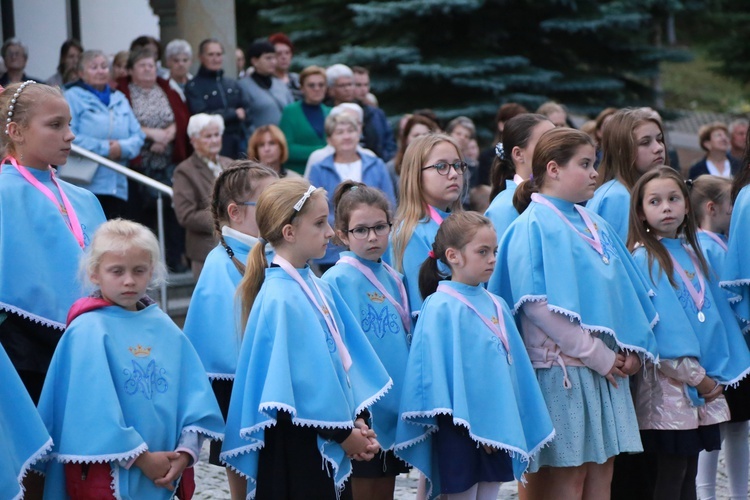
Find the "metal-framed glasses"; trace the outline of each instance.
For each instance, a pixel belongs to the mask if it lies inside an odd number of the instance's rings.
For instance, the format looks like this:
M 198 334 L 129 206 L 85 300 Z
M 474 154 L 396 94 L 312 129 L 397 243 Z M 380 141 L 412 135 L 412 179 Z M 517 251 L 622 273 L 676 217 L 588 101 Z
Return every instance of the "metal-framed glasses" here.
M 455 170 L 458 175 L 462 175 L 468 167 L 468 163 L 461 161 L 457 161 L 453 163 L 444 162 L 440 162 L 433 165 L 426 166 L 422 168 L 423 171 L 427 169 L 434 168 L 439 175 L 446 176 L 449 174 L 451 166 Z
M 370 231 L 374 232 L 376 236 L 384 236 L 389 234 L 391 230 L 392 223 L 386 223 L 384 224 L 378 224 L 374 226 L 370 227 L 364 226 L 358 226 L 352 229 L 347 230 L 347 233 L 351 233 L 354 238 L 359 240 L 363 240 L 369 237 Z

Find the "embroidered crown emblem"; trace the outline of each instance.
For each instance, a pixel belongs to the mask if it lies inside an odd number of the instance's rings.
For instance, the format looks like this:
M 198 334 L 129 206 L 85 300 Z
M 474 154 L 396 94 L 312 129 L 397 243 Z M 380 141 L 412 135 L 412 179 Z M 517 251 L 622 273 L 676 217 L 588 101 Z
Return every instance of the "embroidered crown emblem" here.
M 129 351 L 136 357 L 145 357 L 149 356 L 152 348 L 148 346 L 144 347 L 139 344 L 137 346 L 133 347 L 129 347 Z
M 322 312 L 324 316 L 326 316 L 330 315 L 330 312 L 328 308 L 324 305 L 322 308 Z
M 491 322 L 496 325 L 500 324 L 499 323 L 498 317 L 494 316 L 491 318 Z
M 686 272 L 686 276 L 691 280 L 695 277 L 695 273 L 694 273 L 687 271 Z
M 383 303 L 385 300 L 385 296 L 377 292 L 367 292 L 367 295 L 370 300 L 377 303 Z

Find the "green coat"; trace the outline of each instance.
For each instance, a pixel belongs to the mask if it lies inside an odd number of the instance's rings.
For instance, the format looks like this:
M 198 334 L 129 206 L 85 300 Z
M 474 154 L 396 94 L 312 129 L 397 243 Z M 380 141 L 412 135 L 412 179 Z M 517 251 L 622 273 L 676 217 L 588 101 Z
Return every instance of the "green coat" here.
M 281 120 L 279 125 L 285 136 L 289 147 L 289 158 L 285 165 L 286 168 L 297 172 L 303 175 L 308 158 L 312 152 L 327 145 L 325 137 L 321 138 L 317 135 L 304 114 L 301 101 L 297 101 L 285 107 L 282 112 Z M 325 105 L 321 105 L 322 107 L 324 118 L 328 116 L 331 108 Z

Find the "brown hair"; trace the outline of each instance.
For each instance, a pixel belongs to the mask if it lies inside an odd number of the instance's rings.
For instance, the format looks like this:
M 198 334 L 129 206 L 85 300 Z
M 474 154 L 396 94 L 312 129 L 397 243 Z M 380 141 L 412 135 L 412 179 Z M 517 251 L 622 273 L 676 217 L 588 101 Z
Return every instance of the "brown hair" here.
M 532 194 L 540 191 L 544 184 L 547 174 L 547 167 L 550 162 L 554 162 L 561 166 L 566 165 L 576 154 L 580 147 L 587 146 L 595 147 L 593 139 L 589 135 L 582 131 L 565 127 L 559 127 L 545 132 L 539 140 L 535 148 L 532 161 L 532 178 L 521 183 L 514 194 L 513 205 L 519 213 L 523 213 L 530 203 Z
M 396 174 L 400 176 L 401 164 L 408 144 L 406 142 L 411 130 L 415 125 L 420 124 L 428 128 L 429 132 L 435 133 L 439 131 L 438 124 L 425 116 L 419 115 L 412 115 L 406 122 L 400 134 L 398 142 L 400 144 L 394 160 L 394 166 Z
M 734 203 L 741 189 L 750 182 L 750 132 L 746 136 L 745 155 L 743 160 L 742 167 L 734 178 L 732 186 L 731 197 L 732 203 Z
M 722 130 L 729 136 L 728 128 L 726 124 L 717 121 L 701 126 L 698 132 L 698 136 L 701 149 L 708 152 L 708 149 L 704 145 L 705 142 L 710 141 L 712 133 L 718 130 Z
M 516 116 L 528 113 L 528 110 L 523 105 L 513 102 L 502 104 L 497 110 L 494 121 L 495 127 L 495 132 L 494 143 L 502 142 L 503 134 L 499 129 L 498 126 L 501 122 L 505 123 Z
M 517 147 L 521 149 L 526 148 L 535 128 L 538 124 L 550 120 L 544 115 L 538 114 L 525 113 L 516 116 L 508 120 L 505 124 L 502 143 L 503 151 L 503 159 L 495 155 L 491 169 L 491 186 L 490 201 L 506 188 L 506 180 L 512 179 L 516 171 L 514 162 L 512 156 L 513 149 Z
M 669 167 L 663 166 L 642 175 L 633 188 L 631 197 L 627 247 L 631 252 L 639 245 L 646 249 L 648 256 L 649 275 L 653 283 L 652 267 L 655 258 L 658 262 L 661 272 L 665 271 L 671 285 L 676 288 L 677 284 L 674 278 L 674 267 L 669 253 L 654 232 L 650 230 L 643 211 L 645 187 L 651 181 L 657 179 L 670 179 L 674 181 L 680 190 L 685 200 L 687 211 L 685 218 L 678 228 L 678 235 L 682 233 L 686 241 L 698 258 L 701 269 L 706 277 L 709 273 L 709 269 L 697 240 L 697 227 L 688 189 L 681 174 Z
M 221 227 L 229 223 L 227 211 L 229 204 L 233 202 L 237 203 L 257 195 L 255 181 L 265 178 L 278 178 L 278 174 L 272 169 L 250 160 L 239 160 L 230 164 L 217 178 L 213 186 L 210 208 L 213 220 L 214 229 L 219 238 L 221 244 L 239 272 L 244 275 L 246 266 L 236 258 L 232 249 L 223 238 Z
M 653 111 L 641 108 L 631 109 L 618 110 L 612 117 L 603 130 L 601 143 L 602 157 L 599 169 L 598 187 L 616 177 L 631 192 L 640 175 L 636 168 L 637 151 L 638 147 L 634 133 L 636 128 L 647 122 L 651 122 L 657 125 L 661 133 L 665 152 L 665 162 L 668 161 L 667 149 L 662 125 L 655 115 Z
M 307 181 L 301 178 L 291 178 L 287 177 L 272 184 L 265 189 L 258 199 L 256 207 L 256 219 L 259 230 L 259 236 L 268 243 L 278 248 L 283 240 L 283 228 L 289 224 L 297 224 L 298 215 L 303 215 L 310 208 L 312 199 L 321 197 L 327 201 L 325 189 L 317 188 L 298 212 L 294 209 L 295 204 L 305 195 L 310 185 Z M 254 246 L 249 255 L 245 272 L 237 290 L 237 295 L 241 303 L 241 331 L 243 332 L 253 304 L 264 281 L 266 269 L 268 265 L 265 253 L 265 243 Z
M 11 102 L 15 93 L 24 82 L 7 85 L 0 95 L 0 115 L 5 119 L 5 127 L 0 128 L 0 145 L 6 154 L 15 156 L 17 152 L 14 144 L 9 136 L 5 131 L 7 126 L 11 123 L 17 123 L 22 129 L 27 127 L 37 107 L 44 104 L 49 96 L 65 99 L 59 88 L 40 83 L 31 83 L 25 86 L 16 99 L 15 103 Z M 12 117 L 8 119 L 9 107 L 13 105 Z
M 618 108 L 612 107 L 608 107 L 601 111 L 597 116 L 595 120 L 595 137 L 598 142 L 600 137 L 603 132 L 603 127 L 607 118 L 618 112 Z
M 284 134 L 278 126 L 272 124 L 260 126 L 255 129 L 248 142 L 247 151 L 248 158 L 252 160 L 259 161 L 258 149 L 262 140 L 263 135 L 268 132 L 272 137 L 279 145 L 280 149 L 280 165 L 283 165 L 288 160 L 289 154 L 288 144 Z
M 396 216 L 397 229 L 392 235 L 391 241 L 393 249 L 394 268 L 403 273 L 403 258 L 406 247 L 412 236 L 415 228 L 419 221 L 427 216 L 427 203 L 424 197 L 422 181 L 422 170 L 433 148 L 440 143 L 447 142 L 455 147 L 458 157 L 463 160 L 462 152 L 454 139 L 444 134 L 429 134 L 417 138 L 407 147 L 401 167 L 401 173 L 399 183 L 399 201 Z M 451 212 L 462 211 L 461 195 L 449 207 Z
M 470 242 L 482 227 L 488 227 L 494 230 L 492 223 L 488 218 L 474 211 L 466 211 L 452 214 L 444 220 L 437 232 L 432 248 L 435 258 L 429 257 L 420 266 L 418 282 L 420 294 L 424 298 L 434 293 L 437 289 L 439 282 L 447 278 L 439 271 L 438 260 L 450 268 L 446 256 L 446 252 L 449 247 L 461 250 Z
M 335 220 L 334 229 L 343 233 L 348 232 L 351 213 L 362 205 L 371 206 L 380 209 L 385 213 L 387 222 L 392 223 L 389 203 L 383 192 L 376 188 L 370 187 L 363 183 L 347 180 L 338 185 L 334 194 Z M 344 245 L 337 233 L 333 243 Z
M 695 216 L 695 220 L 699 227 L 701 222 L 706 214 L 705 209 L 706 204 L 710 201 L 716 204 L 720 204 L 730 198 L 732 183 L 730 179 L 718 176 L 704 174 L 693 180 L 690 190 L 690 204 L 692 205 Z

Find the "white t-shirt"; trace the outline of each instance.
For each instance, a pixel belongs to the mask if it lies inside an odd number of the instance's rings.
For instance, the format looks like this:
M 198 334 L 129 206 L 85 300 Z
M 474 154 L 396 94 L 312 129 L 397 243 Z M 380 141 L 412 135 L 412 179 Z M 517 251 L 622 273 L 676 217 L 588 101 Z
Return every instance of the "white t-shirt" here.
M 334 162 L 334 166 L 338 174 L 342 181 L 351 180 L 357 182 L 362 182 L 362 160 L 360 159 L 350 163 L 340 163 Z

